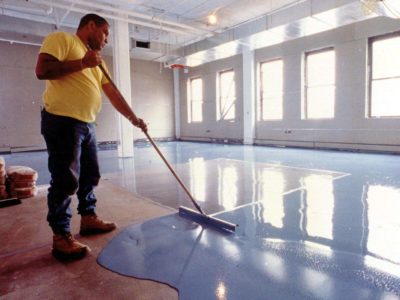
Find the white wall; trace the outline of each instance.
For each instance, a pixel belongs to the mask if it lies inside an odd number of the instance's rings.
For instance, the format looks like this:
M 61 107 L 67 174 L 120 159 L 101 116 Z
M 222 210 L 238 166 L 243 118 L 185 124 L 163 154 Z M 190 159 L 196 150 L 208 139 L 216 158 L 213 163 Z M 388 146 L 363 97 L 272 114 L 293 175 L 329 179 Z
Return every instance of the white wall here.
M 386 119 L 366 119 L 367 61 L 367 48 L 368 38 L 374 36 L 400 30 L 400 21 L 382 17 L 365 21 L 315 35 L 290 41 L 277 45 L 261 49 L 255 51 L 255 63 L 279 57 L 283 57 L 284 65 L 284 118 L 280 121 L 256 121 L 255 136 L 255 143 L 261 144 L 327 148 L 356 149 L 400 152 L 400 118 Z M 227 139 L 243 140 L 241 87 L 242 58 L 238 56 L 203 65 L 193 69 L 181 79 L 181 100 L 182 104 L 181 117 L 182 139 L 197 139 L 202 140 Z M 335 118 L 331 120 L 301 120 L 302 78 L 302 60 L 305 52 L 332 46 L 336 52 L 337 71 L 336 84 L 337 82 L 336 97 Z M 215 121 L 216 95 L 215 84 L 216 72 L 233 67 L 239 76 L 236 81 L 238 98 L 237 109 L 238 117 L 234 124 L 229 124 L 230 130 L 226 131 L 225 124 L 219 124 Z M 205 94 L 204 115 L 206 119 L 202 124 L 188 124 L 187 119 L 187 104 L 186 83 L 188 78 L 199 75 L 203 77 Z M 257 99 L 260 93 L 254 91 Z
M 40 131 L 40 115 L 41 95 L 45 86 L 44 82 L 37 80 L 34 73 L 34 70 L 38 47 L 34 46 L 11 44 L 0 41 L 0 142 L 0 150 L 7 150 L 11 147 L 23 148 L 28 150 L 44 143 Z
M 39 46 L 12 44 L 0 41 L 0 151 L 13 151 L 45 149 L 45 144 L 40 132 L 40 107 L 42 103 L 42 94 L 45 87 L 45 82 L 36 79 L 34 72 Z M 137 114 L 149 123 L 150 133 L 156 138 L 170 138 L 174 136 L 173 74 L 171 70 L 163 68 L 160 73 L 159 63 L 136 60 L 131 60 L 132 92 L 134 109 Z M 97 134 L 98 142 L 111 141 L 117 141 L 117 113 L 108 100 L 103 96 L 103 106 L 97 120 Z M 110 70 L 113 70 L 111 57 L 104 57 Z M 135 139 L 140 139 L 144 137 L 140 130 L 135 130 Z
M 140 60 L 133 60 L 131 63 L 131 76 L 133 83 L 132 87 L 133 107 L 138 116 L 144 119 L 148 123 L 149 133 L 153 138 L 175 138 L 174 100 L 174 96 L 173 74 L 172 70 L 165 68 L 158 63 Z M 138 135 L 134 137 L 139 139 L 144 138 L 143 133 L 137 130 Z

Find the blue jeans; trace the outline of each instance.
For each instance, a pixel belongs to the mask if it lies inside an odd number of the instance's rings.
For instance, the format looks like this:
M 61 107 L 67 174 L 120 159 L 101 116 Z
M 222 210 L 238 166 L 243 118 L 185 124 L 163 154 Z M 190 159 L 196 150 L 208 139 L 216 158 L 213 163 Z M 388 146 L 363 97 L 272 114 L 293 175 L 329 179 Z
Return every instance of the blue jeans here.
M 72 118 L 54 115 L 42 110 L 41 128 L 41 132 L 44 137 L 47 147 L 48 155 L 48 166 L 51 176 L 50 186 L 48 190 L 48 211 L 47 220 L 54 233 L 65 233 L 70 232 L 70 220 L 72 216 L 70 206 L 71 200 L 71 196 L 76 193 L 79 201 L 78 208 L 78 213 L 82 215 L 95 214 L 96 198 L 94 192 L 94 187 L 97 186 L 100 179 L 100 174 L 97 153 L 97 147 L 95 131 L 95 126 L 91 123 L 86 123 Z

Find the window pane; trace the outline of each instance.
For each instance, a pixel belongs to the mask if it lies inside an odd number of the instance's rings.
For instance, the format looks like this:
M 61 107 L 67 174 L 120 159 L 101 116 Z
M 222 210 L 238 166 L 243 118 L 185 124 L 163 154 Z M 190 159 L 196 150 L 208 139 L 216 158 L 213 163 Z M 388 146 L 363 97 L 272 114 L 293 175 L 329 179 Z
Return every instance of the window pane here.
M 225 120 L 231 120 L 235 118 L 235 104 L 236 96 L 234 76 L 234 71 L 227 71 L 219 73 L 219 100 L 217 112 L 218 114 L 218 120 L 224 119 Z
M 278 120 L 283 118 L 283 61 L 280 59 L 269 62 L 261 63 L 261 105 L 262 109 L 261 113 L 263 120 Z
M 193 101 L 192 104 L 192 122 L 201 122 L 203 118 L 201 117 L 203 116 L 202 109 L 202 102 L 198 101 Z
M 327 85 L 331 85 L 335 83 L 335 57 L 333 49 L 328 51 L 320 52 L 321 53 L 309 54 L 307 57 L 307 86 Z
M 326 86 L 322 87 L 308 88 L 307 93 L 307 117 L 312 119 L 323 118 L 333 118 L 334 116 L 335 87 L 331 86 Z
M 276 97 L 263 97 L 262 108 L 262 115 L 264 120 L 278 120 L 283 118 L 283 112 L 282 97 L 283 96 L 279 95 Z
M 221 119 L 230 120 L 235 118 L 235 99 L 231 98 L 221 98 Z
M 234 72 L 232 71 L 228 71 L 230 72 L 225 72 L 221 73 L 220 82 L 221 92 L 220 96 L 223 98 L 231 98 L 235 96 L 235 91 L 234 76 Z
M 282 60 L 278 60 L 270 62 L 264 63 L 261 65 L 262 91 L 269 94 L 276 93 L 282 93 L 283 85 L 283 64 Z
M 376 117 L 400 116 L 400 99 L 399 101 L 400 93 L 400 78 L 396 79 L 378 80 L 372 82 L 372 91 L 371 116 Z
M 202 100 L 202 79 L 200 78 L 196 79 L 193 79 L 191 82 L 192 85 L 191 90 L 192 100 Z
M 190 91 L 189 95 L 190 97 L 188 105 L 188 110 L 189 114 L 188 118 L 189 122 L 202 122 L 203 120 L 202 103 L 203 105 L 203 85 L 202 78 L 196 78 L 190 80 Z
M 334 50 L 325 50 L 327 51 L 307 54 L 306 61 L 306 98 L 303 104 L 305 106 L 306 118 L 320 119 L 325 118 L 334 118 L 335 98 L 335 54 Z
M 386 39 L 373 42 L 373 61 L 372 59 L 373 68 L 372 77 L 373 79 L 400 76 L 400 61 L 398 58 L 400 51 L 400 37 L 396 37 L 394 38 Z

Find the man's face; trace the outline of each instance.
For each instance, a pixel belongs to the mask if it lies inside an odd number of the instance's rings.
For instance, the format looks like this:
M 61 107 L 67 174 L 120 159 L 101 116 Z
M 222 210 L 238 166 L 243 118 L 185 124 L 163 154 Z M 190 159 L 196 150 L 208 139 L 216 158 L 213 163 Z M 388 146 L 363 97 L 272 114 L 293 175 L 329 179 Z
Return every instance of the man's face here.
M 102 25 L 97 27 L 95 23 L 93 21 L 93 24 L 90 24 L 92 30 L 91 34 L 89 38 L 89 45 L 93 51 L 94 50 L 101 51 L 105 46 L 108 42 L 109 28 L 109 24 L 105 23 Z

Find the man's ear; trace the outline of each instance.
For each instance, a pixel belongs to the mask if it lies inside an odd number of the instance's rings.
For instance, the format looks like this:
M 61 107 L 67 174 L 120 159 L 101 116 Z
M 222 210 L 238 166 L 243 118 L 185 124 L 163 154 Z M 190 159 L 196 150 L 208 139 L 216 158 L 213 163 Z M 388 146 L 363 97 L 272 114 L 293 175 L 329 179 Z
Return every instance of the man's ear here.
M 88 22 L 88 26 L 90 30 L 92 30 L 96 28 L 96 23 L 92 20 Z

